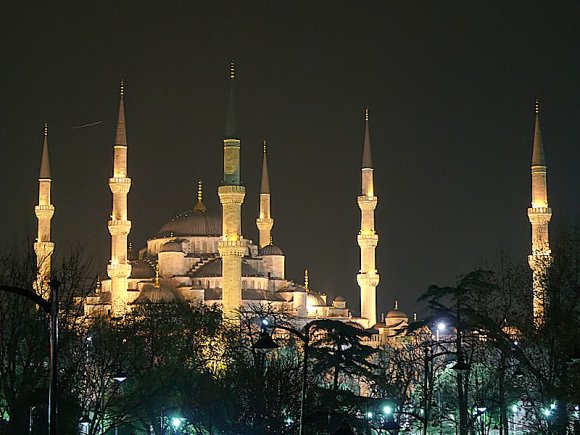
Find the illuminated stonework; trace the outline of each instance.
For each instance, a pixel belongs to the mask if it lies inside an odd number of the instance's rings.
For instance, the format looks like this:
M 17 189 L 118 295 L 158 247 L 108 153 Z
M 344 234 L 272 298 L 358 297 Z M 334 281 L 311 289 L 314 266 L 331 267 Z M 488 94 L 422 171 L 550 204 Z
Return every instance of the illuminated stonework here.
M 128 300 L 127 294 L 128 284 L 128 279 L 131 273 L 131 266 L 128 260 L 127 249 L 127 237 L 131 228 L 131 223 L 127 218 L 127 195 L 131 186 L 131 179 L 127 177 L 127 146 L 124 107 L 124 95 L 123 82 L 121 85 L 120 102 L 114 151 L 113 177 L 109 178 L 109 186 L 113 196 L 112 218 L 108 222 L 108 227 L 111 238 L 111 259 L 107 269 L 108 275 L 111 279 L 110 287 L 111 303 L 111 317 L 121 317 L 126 313 Z
M 36 258 L 37 274 L 37 278 L 33 285 L 36 292 L 46 298 L 49 294 L 49 286 L 51 271 L 51 261 L 54 250 L 54 244 L 51 240 L 51 220 L 54 214 L 55 209 L 51 202 L 51 177 L 48 146 L 48 128 L 45 123 L 44 132 L 44 138 L 39 177 L 39 194 L 38 205 L 35 206 L 35 213 L 38 222 L 37 233 L 37 238 L 34 247 Z
M 368 108 L 365 113 L 365 127 L 363 151 L 363 159 L 361 172 L 362 184 L 362 193 L 358 198 L 358 205 L 361 212 L 361 227 L 357 239 L 360 250 L 361 263 L 360 272 L 357 276 L 357 282 L 361 290 L 361 317 L 367 321 L 367 327 L 371 327 L 376 324 L 377 320 L 376 313 L 376 288 L 379 283 L 379 276 L 376 269 L 375 252 L 378 241 L 378 236 L 375 231 L 374 212 L 377 205 L 378 199 L 374 194 L 374 185 L 371 150 L 368 111 Z
M 536 116 L 531 168 L 532 190 L 532 203 L 527 213 L 531 226 L 532 251 L 528 258 L 529 265 L 533 274 L 533 314 L 535 323 L 538 327 L 544 322 L 548 273 L 552 260 L 549 238 L 549 224 L 552 215 L 552 211 L 548 204 L 547 179 L 547 170 L 540 127 L 538 106 L 536 102 Z

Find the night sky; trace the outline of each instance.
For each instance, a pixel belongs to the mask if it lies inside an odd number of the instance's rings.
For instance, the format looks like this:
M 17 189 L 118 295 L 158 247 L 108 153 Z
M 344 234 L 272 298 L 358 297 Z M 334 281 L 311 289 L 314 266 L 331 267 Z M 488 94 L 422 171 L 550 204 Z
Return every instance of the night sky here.
M 348 298 L 352 310 L 357 311 L 359 249 L 356 243 L 360 214 L 355 198 L 359 194 L 364 108 L 369 105 L 378 208 L 375 222 L 380 239 L 376 257 L 381 280 L 378 290 L 379 311 L 389 310 L 395 297 L 409 313 L 417 306 L 415 299 L 431 284 L 452 284 L 457 276 L 496 259 L 503 248 L 517 261 L 525 261 L 531 238 L 526 212 L 530 202 L 530 166 L 535 96 L 540 95 L 542 128 L 548 164 L 549 199 L 554 211 L 552 230 L 575 224 L 580 212 L 580 9 L 572 1 L 312 1 L 104 2 L 79 0 L 61 8 L 61 2 L 0 2 L 0 140 L 3 161 L 0 190 L 2 238 L 7 246 L 35 235 L 34 207 L 44 120 L 48 121 L 53 181 L 53 240 L 61 251 L 79 243 L 103 268 L 109 256 L 110 242 L 106 224 L 112 205 L 107 180 L 111 174 L 119 79 L 126 79 L 126 111 L 129 146 L 129 218 L 133 223 L 130 240 L 139 248 L 173 215 L 194 206 L 197 178 L 204 179 L 206 206 L 218 208 L 217 188 L 222 172 L 222 145 L 229 59 L 237 59 L 236 101 L 242 145 L 242 179 L 248 190 L 243 210 L 244 236 L 255 241 L 262 138 L 268 137 L 274 240 L 287 254 L 287 277 L 302 283 L 303 269 L 309 268 L 311 287 Z M 72 127 L 103 120 L 99 125 L 77 129 Z

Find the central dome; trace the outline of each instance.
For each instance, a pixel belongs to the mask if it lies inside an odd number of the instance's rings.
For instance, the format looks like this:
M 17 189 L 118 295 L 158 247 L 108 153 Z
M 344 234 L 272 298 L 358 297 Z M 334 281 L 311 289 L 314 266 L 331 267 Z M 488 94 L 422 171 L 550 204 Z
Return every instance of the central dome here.
M 180 213 L 171 219 L 171 220 L 161 227 L 157 234 L 158 237 L 189 236 L 220 236 L 222 232 L 222 221 L 221 214 L 211 212 L 203 210 L 195 210 L 195 209 Z

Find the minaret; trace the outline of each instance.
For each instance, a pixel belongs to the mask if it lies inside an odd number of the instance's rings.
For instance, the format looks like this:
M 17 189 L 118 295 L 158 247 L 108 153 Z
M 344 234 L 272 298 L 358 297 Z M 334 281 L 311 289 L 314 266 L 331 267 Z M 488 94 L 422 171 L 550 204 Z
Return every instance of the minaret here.
M 361 291 L 361 317 L 368 319 L 368 326 L 371 327 L 376 323 L 376 288 L 379 282 L 379 276 L 377 273 L 375 261 L 375 250 L 378 243 L 378 236 L 375 231 L 374 220 L 374 211 L 377 205 L 377 198 L 374 194 L 373 176 L 368 107 L 365 112 L 365 124 L 362 165 L 361 171 L 362 179 L 362 191 L 360 196 L 358 196 L 358 205 L 361 211 L 361 227 L 357 238 L 360 249 L 361 264 L 360 272 L 357 276 L 357 281 Z
M 127 257 L 127 237 L 131 228 L 131 221 L 127 220 L 127 195 L 131 186 L 131 179 L 127 177 L 127 147 L 124 105 L 124 82 L 121 80 L 120 93 L 120 100 L 118 118 L 114 148 L 114 160 L 113 177 L 109 179 L 109 186 L 113 196 L 113 205 L 111 219 L 107 224 L 111 235 L 111 259 L 107 269 L 111 282 L 111 317 L 121 317 L 127 312 L 127 281 L 131 271 L 131 267 Z
M 549 242 L 549 232 L 548 225 L 551 219 L 552 211 L 548 204 L 547 181 L 547 167 L 544 152 L 539 119 L 539 104 L 536 99 L 536 114 L 531 169 L 532 191 L 532 198 L 531 207 L 527 210 L 532 229 L 532 251 L 528 258 L 529 264 L 533 274 L 533 314 L 536 325 L 542 325 L 544 318 L 544 311 L 546 300 L 547 272 L 552 260 Z
M 51 202 L 51 176 L 48 145 L 48 127 L 45 122 L 44 129 L 44 140 L 40 166 L 39 181 L 39 196 L 38 205 L 35 206 L 35 212 L 38 222 L 38 230 L 37 239 L 34 245 L 34 250 L 36 255 L 37 273 L 37 279 L 34 285 L 36 292 L 44 297 L 48 297 L 51 271 L 51 259 L 54 249 L 54 244 L 51 240 L 51 220 L 54 214 L 55 209 Z
M 234 61 L 230 62 L 230 82 L 229 99 L 226 117 L 225 136 L 223 141 L 224 153 L 224 177 L 221 185 L 218 189 L 218 193 L 223 209 L 223 216 L 222 239 L 218 244 L 218 248 L 222 261 L 222 308 L 224 317 L 230 319 L 235 317 L 237 309 L 241 306 L 242 296 L 241 286 L 242 266 L 242 258 L 245 252 L 245 246 L 241 233 L 241 208 L 245 195 L 245 187 L 240 184 L 240 141 L 235 122 L 234 93 L 235 71 Z
M 263 159 L 261 183 L 260 196 L 260 204 L 259 217 L 256 219 L 256 223 L 259 230 L 259 247 L 262 248 L 270 243 L 271 243 L 271 232 L 274 222 L 274 221 L 270 213 L 270 195 L 269 176 L 267 158 L 267 153 L 266 140 L 263 141 Z

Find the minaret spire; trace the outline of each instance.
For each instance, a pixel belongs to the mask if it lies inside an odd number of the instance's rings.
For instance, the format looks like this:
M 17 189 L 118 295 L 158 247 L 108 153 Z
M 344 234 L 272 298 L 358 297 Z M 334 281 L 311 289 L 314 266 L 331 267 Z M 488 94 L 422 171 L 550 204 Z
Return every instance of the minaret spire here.
M 51 176 L 48 143 L 48 126 L 45 122 L 44 127 L 44 135 L 39 176 L 39 196 L 38 205 L 35 206 L 35 213 L 38 222 L 37 233 L 37 238 L 34 244 L 34 249 L 36 256 L 37 274 L 37 278 L 34 284 L 35 291 L 42 296 L 47 297 L 49 292 L 49 286 L 51 271 L 51 258 L 54 251 L 54 244 L 51 240 L 51 220 L 54 214 L 55 209 L 51 202 Z
M 111 237 L 111 259 L 107 269 L 111 282 L 111 316 L 116 317 L 121 317 L 127 312 L 127 293 L 128 285 L 127 281 L 131 272 L 131 266 L 128 260 L 128 250 L 127 237 L 131 228 L 131 222 L 127 218 L 127 196 L 131 186 L 131 179 L 127 177 L 127 147 L 124 102 L 124 83 L 122 79 L 120 87 L 120 101 L 114 148 L 114 156 L 113 177 L 109 179 L 109 186 L 113 196 L 113 205 L 111 218 L 108 222 L 108 226 Z
M 357 280 L 359 286 L 361 290 L 361 317 L 368 320 L 368 327 L 372 327 L 376 322 L 376 288 L 379 282 L 379 276 L 376 269 L 375 249 L 378 243 L 378 236 L 375 231 L 374 220 L 374 211 L 377 205 L 378 200 L 374 193 L 374 182 L 371 151 L 369 120 L 368 107 L 365 111 L 365 121 L 363 145 L 363 153 L 361 173 L 362 182 L 361 185 L 361 194 L 358 198 L 358 204 L 361 211 L 361 227 L 357 238 L 360 249 L 361 265 Z
M 259 217 L 255 220 L 259 231 L 259 246 L 262 248 L 270 243 L 271 237 L 271 232 L 274 222 L 273 218 L 271 217 L 270 204 L 271 200 L 269 180 L 269 176 L 267 158 L 267 146 L 265 138 L 263 144 L 263 156 L 262 173 L 260 195 L 260 202 Z
M 546 300 L 546 295 L 548 271 L 552 261 L 549 239 L 549 224 L 552 215 L 552 211 L 548 204 L 547 179 L 547 170 L 539 119 L 539 101 L 536 100 L 535 114 L 536 112 L 531 168 L 532 190 L 532 199 L 531 206 L 528 210 L 528 216 L 532 229 L 532 251 L 528 258 L 529 265 L 533 273 L 533 314 L 535 323 L 538 327 L 543 323 Z
M 223 210 L 223 229 L 222 240 L 218 243 L 218 248 L 222 261 L 222 306 L 224 317 L 231 320 L 236 317 L 236 310 L 241 306 L 242 298 L 241 284 L 242 268 L 242 258 L 245 252 L 246 245 L 241 234 L 241 208 L 245 195 L 245 187 L 241 185 L 240 174 L 240 148 L 241 144 L 236 127 L 234 101 L 235 65 L 232 59 L 230 66 L 229 76 L 230 90 L 226 117 L 225 136 L 223 141 L 224 157 L 224 173 L 222 185 L 218 189 L 218 193 Z

